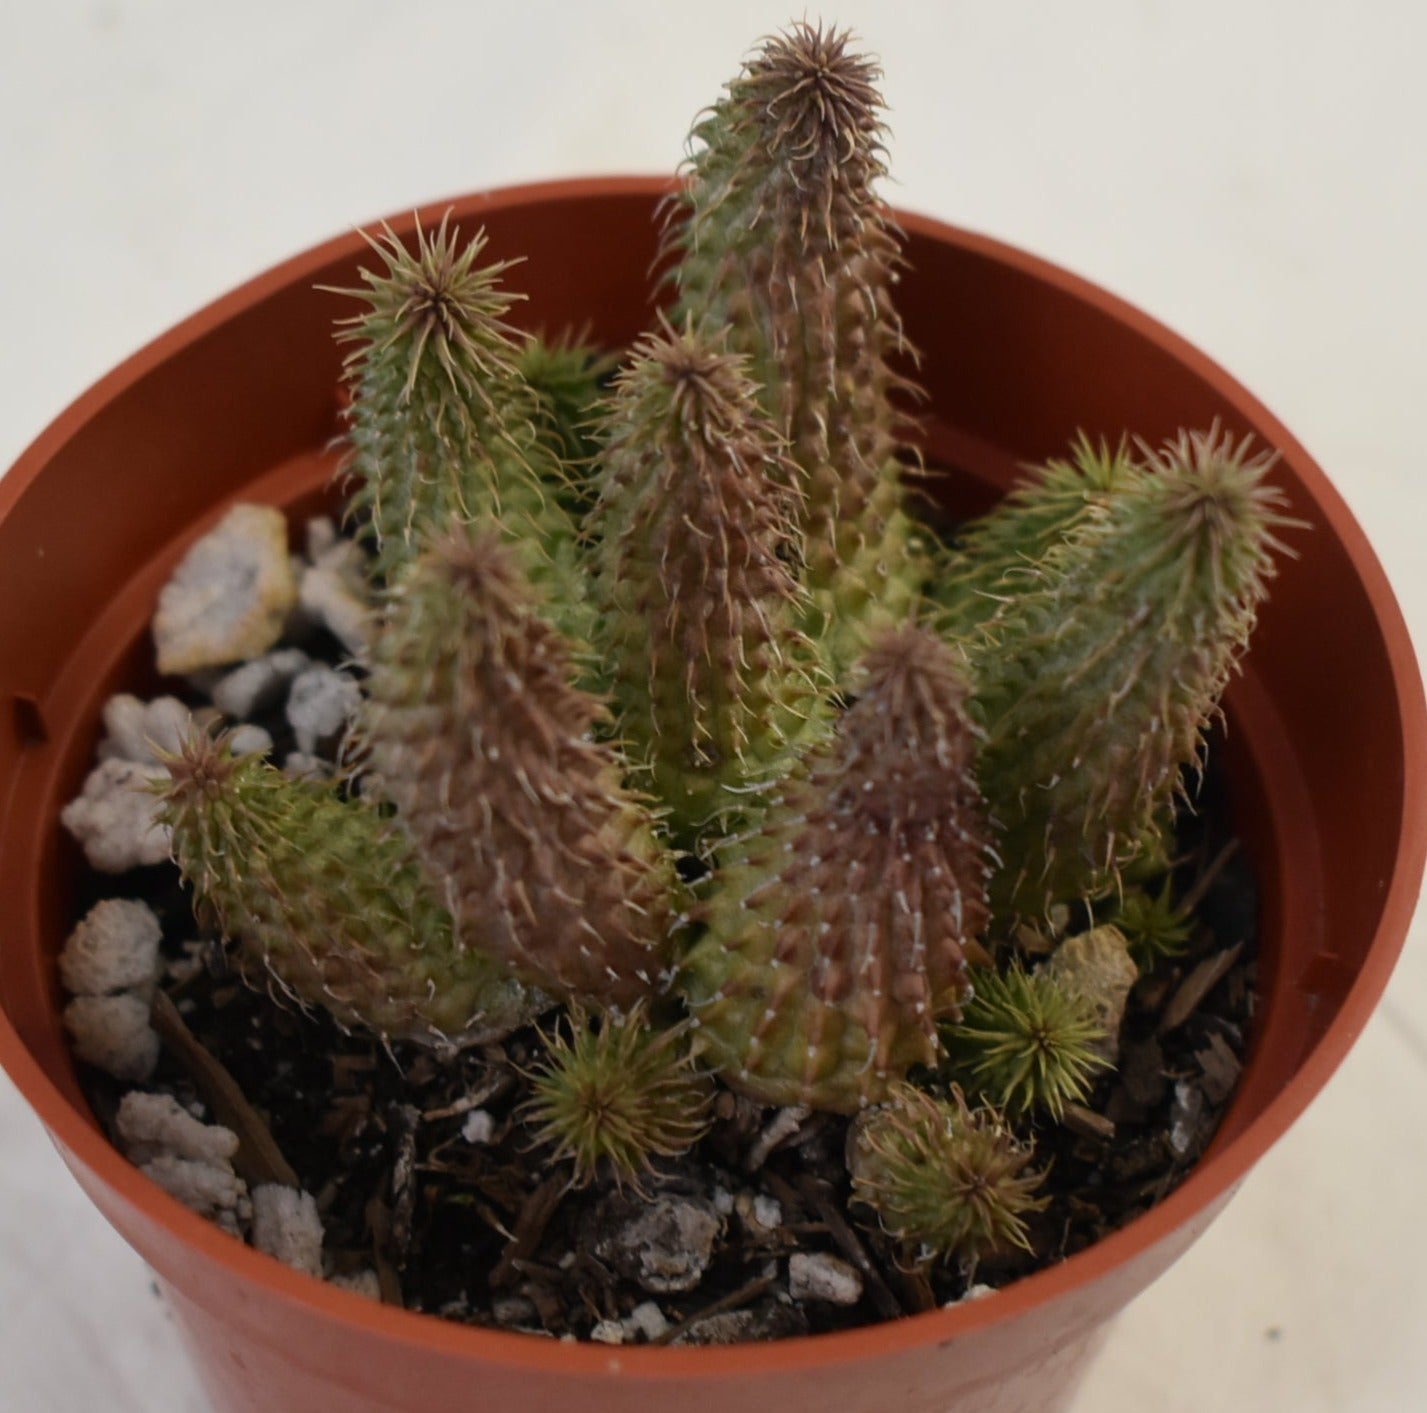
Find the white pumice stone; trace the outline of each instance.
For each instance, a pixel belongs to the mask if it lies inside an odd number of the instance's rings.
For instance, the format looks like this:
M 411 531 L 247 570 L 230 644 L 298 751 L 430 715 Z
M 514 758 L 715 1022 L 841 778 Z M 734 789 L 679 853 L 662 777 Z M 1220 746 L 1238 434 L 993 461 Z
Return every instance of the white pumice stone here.
M 306 669 L 292 682 L 285 712 L 294 732 L 299 752 L 314 755 L 321 745 L 334 743 L 360 705 L 362 692 L 354 679 L 323 664 L 317 664 Z
M 240 1145 L 237 1134 L 224 1126 L 205 1124 L 182 1107 L 171 1095 L 134 1090 L 123 1096 L 116 1120 L 116 1127 L 127 1156 L 139 1166 L 166 1155 L 229 1169 Z
M 118 874 L 140 866 L 165 862 L 170 856 L 170 831 L 159 822 L 160 803 L 149 788 L 153 781 L 165 779 L 164 771 L 113 757 L 102 762 L 86 779 L 80 796 L 69 803 L 60 814 L 63 825 L 80 843 L 91 866 L 102 873 Z
M 102 715 L 106 733 L 97 753 L 101 760 L 115 758 L 144 765 L 161 766 L 160 752 L 174 755 L 192 727 L 193 718 L 189 708 L 175 697 L 164 696 L 145 702 L 130 694 L 120 693 L 106 701 Z
M 201 1215 L 215 1217 L 223 1213 L 235 1214 L 245 1194 L 245 1186 L 230 1168 L 170 1155 L 160 1156 L 139 1165 L 140 1171 L 180 1202 Z
M 66 989 L 74 995 L 101 996 L 128 990 L 149 994 L 158 979 L 161 926 L 151 908 L 140 900 L 106 899 L 94 905 L 69 935 L 59 956 L 60 977 Z
M 243 723 L 233 729 L 228 739 L 229 748 L 235 756 L 259 754 L 265 755 L 271 752 L 274 744 L 272 736 L 263 728 L 250 723 Z
M 245 720 L 256 712 L 276 704 L 292 680 L 311 664 L 308 655 L 299 648 L 281 648 L 244 663 L 222 676 L 212 688 L 211 696 L 214 705 L 230 720 Z
M 191 548 L 160 595 L 153 626 L 159 672 L 166 674 L 182 674 L 260 656 L 276 643 L 297 598 L 297 584 L 287 549 L 287 525 L 282 511 L 268 506 L 235 505 L 218 525 Z
M 322 1273 L 323 1228 L 314 1197 L 305 1191 L 278 1184 L 267 1183 L 255 1186 L 252 1191 L 253 1220 L 252 1235 L 254 1247 L 299 1271 L 320 1278 Z
M 328 516 L 308 518 L 304 528 L 304 545 L 306 557 L 309 561 L 316 562 L 338 542 L 338 532 L 334 520 Z
M 624 1320 L 623 1324 L 626 1335 L 631 1336 L 642 1335 L 645 1340 L 651 1341 L 664 1335 L 670 1328 L 670 1323 L 660 1307 L 654 1301 L 645 1301 L 636 1306 Z
M 814 1300 L 841 1306 L 852 1306 L 861 1299 L 863 1288 L 862 1277 L 849 1262 L 828 1253 L 795 1253 L 789 1257 L 788 1276 L 788 1292 L 794 1300 Z
M 149 1002 L 129 991 L 112 996 L 81 996 L 70 1000 L 63 1013 L 63 1020 L 79 1058 L 118 1079 L 133 1083 L 145 1082 L 153 1073 L 160 1054 L 160 1041 L 149 1020 Z
M 342 645 L 348 653 L 359 657 L 369 645 L 373 629 L 371 611 L 364 597 L 352 587 L 341 573 L 322 565 L 315 565 L 304 570 L 299 590 L 299 605 L 304 616 L 313 623 L 327 629 Z
M 482 1107 L 469 1112 L 466 1116 L 461 1129 L 461 1137 L 466 1142 L 477 1146 L 489 1144 L 494 1136 L 495 1122 L 490 1112 Z

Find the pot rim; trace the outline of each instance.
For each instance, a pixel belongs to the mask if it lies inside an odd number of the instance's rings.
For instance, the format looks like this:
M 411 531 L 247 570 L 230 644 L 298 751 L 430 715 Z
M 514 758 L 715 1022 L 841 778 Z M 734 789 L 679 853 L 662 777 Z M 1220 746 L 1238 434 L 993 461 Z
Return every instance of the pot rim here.
M 758 1344 L 694 1348 L 613 1347 L 555 1342 L 517 1333 L 475 1328 L 373 1302 L 296 1272 L 223 1233 L 148 1181 L 59 1090 L 33 1058 L 6 1015 L 0 1012 L 0 1061 L 59 1148 L 149 1219 L 271 1297 L 410 1347 L 509 1367 L 579 1375 L 607 1373 L 637 1379 L 775 1374 L 859 1360 L 960 1338 L 1009 1321 L 1087 1285 L 1128 1263 L 1224 1199 L 1297 1119 L 1339 1066 L 1364 1028 L 1387 985 L 1414 914 L 1427 846 L 1427 704 L 1408 630 L 1384 572 L 1347 505 L 1299 442 L 1230 374 L 1167 327 L 1102 287 L 1014 246 L 922 215 L 897 212 L 904 231 L 964 248 L 1101 310 L 1191 369 L 1246 418 L 1261 426 L 1321 509 L 1361 580 L 1385 643 L 1402 723 L 1405 762 L 1399 847 L 1374 938 L 1342 1007 L 1291 1080 L 1244 1131 L 1196 1165 L 1181 1185 L 1154 1208 L 1080 1253 L 999 1290 L 994 1297 L 847 1331 Z M 252 278 L 154 339 L 93 385 L 41 432 L 0 482 L 1 520 L 62 444 L 103 407 L 177 351 L 277 290 L 358 249 L 363 228 L 329 239 Z M 529 203 L 617 196 L 659 198 L 672 189 L 666 177 L 632 175 L 538 182 L 432 202 L 390 224 L 401 235 L 417 220 L 433 224 L 449 206 L 473 226 L 487 213 Z

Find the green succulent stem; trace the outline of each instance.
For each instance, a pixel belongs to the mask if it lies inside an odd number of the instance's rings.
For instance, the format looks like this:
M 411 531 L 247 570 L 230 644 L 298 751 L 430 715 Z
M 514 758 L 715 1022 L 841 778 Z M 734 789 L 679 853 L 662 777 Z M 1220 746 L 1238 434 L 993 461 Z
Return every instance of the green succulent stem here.
M 520 351 L 518 371 L 536 400 L 538 412 L 537 427 L 543 444 L 566 469 L 571 491 L 569 506 L 576 515 L 587 509 L 585 480 L 601 445 L 597 432 L 599 407 L 618 364 L 616 357 L 582 338 L 568 333 L 556 339 L 531 338 Z
M 197 905 L 252 965 L 302 1004 L 326 1008 L 343 1026 L 364 1028 L 388 1040 L 405 1040 L 445 1049 L 497 1040 L 533 1017 L 545 1002 L 480 953 L 461 943 L 400 830 L 367 805 L 342 798 L 332 785 L 289 779 L 257 755 L 234 756 L 226 737 L 194 733 L 166 761 L 170 777 L 162 789 L 163 818 L 172 830 L 174 858 L 194 891 Z
M 677 317 L 729 332 L 730 348 L 750 356 L 752 376 L 797 468 L 811 635 L 826 639 L 838 670 L 852 663 L 873 628 L 903 621 L 916 597 L 922 573 L 916 537 L 903 510 L 898 453 L 902 423 L 891 399 L 913 389 L 892 367 L 893 356 L 904 351 L 902 328 L 890 295 L 901 264 L 899 231 L 875 188 L 885 173 L 878 67 L 852 50 L 848 33 L 802 23 L 766 40 L 692 133 L 693 152 L 668 230 L 668 243 L 676 253 Z
M 374 788 L 392 802 L 465 935 L 541 987 L 602 1005 L 627 1005 L 660 989 L 675 884 L 670 860 L 654 836 L 648 807 L 622 786 L 622 759 L 593 733 L 606 715 L 602 701 L 577 686 L 571 644 L 549 623 L 516 558 L 493 530 L 459 530 L 434 543 L 396 587 L 372 660 L 360 735 L 368 750 Z
M 692 844 L 710 821 L 748 814 L 758 787 L 782 774 L 798 749 L 825 733 L 828 714 L 817 651 L 796 625 L 806 598 L 797 577 L 796 493 L 776 431 L 758 403 L 742 357 L 724 352 L 721 339 L 667 326 L 638 343 L 609 404 L 600 470 L 600 498 L 588 526 L 597 547 L 600 641 L 612 670 L 618 727 L 632 759 L 645 767 L 677 838 Z
M 695 914 L 705 931 L 686 960 L 681 980 L 698 1028 L 695 1048 L 730 1085 L 765 1103 L 800 1104 L 846 1113 L 877 1100 L 914 1065 L 934 1063 L 941 1050 L 935 1021 L 955 1014 L 967 989 L 967 958 L 985 921 L 986 827 L 973 774 L 975 739 L 964 712 L 966 689 L 957 661 L 942 641 L 920 629 L 905 629 L 880 636 L 862 663 L 857 699 L 839 722 L 833 739 L 815 749 L 773 795 L 762 826 L 724 849 L 708 895 Z
M 712 1090 L 709 1078 L 693 1069 L 685 1025 L 655 1026 L 643 1002 L 625 1013 L 594 1019 L 579 1005 L 570 1009 L 567 1028 L 547 1037 L 546 1063 L 532 1076 L 531 1095 L 521 1115 L 532 1128 L 536 1143 L 552 1147 L 557 1160 L 571 1161 L 575 1186 L 587 1186 L 606 1168 L 620 1187 L 626 1182 L 638 1188 L 658 1158 L 679 1156 L 694 1146 L 709 1127 Z
M 993 904 L 1002 913 L 1041 914 L 1054 903 L 1096 897 L 1112 888 L 1120 871 L 1160 843 L 1158 828 L 1183 786 L 1180 772 L 1199 763 L 1221 693 L 1238 664 L 1274 570 L 1282 496 L 1264 479 L 1273 460 L 1215 430 L 1182 435 L 1156 452 L 1143 447 L 1144 467 L 1058 545 L 1046 551 L 973 656 L 977 711 L 988 732 L 980 781 L 1001 831 L 997 847 L 1005 863 L 993 884 Z
M 891 1092 L 885 1105 L 869 1110 L 857 1120 L 849 1137 L 849 1160 L 854 1200 L 876 1212 L 884 1229 L 904 1246 L 918 1263 L 952 1259 L 971 1260 L 1012 1249 L 1032 1250 L 1025 1218 L 1048 1205 L 1036 1194 L 1045 1174 L 1031 1169 L 1032 1151 L 1020 1143 L 995 1110 L 971 1107 L 956 1087 L 944 1100 L 902 1083 Z
M 984 967 L 973 972 L 974 996 L 964 1005 L 960 1019 L 943 1027 L 950 1069 L 966 1089 L 1015 1119 L 1042 1111 L 1059 1122 L 1068 1103 L 1084 1101 L 1098 1072 L 1108 1064 L 1097 1049 L 1107 1039 L 1090 1000 L 1064 986 L 1048 971 L 1028 972 L 1016 963 L 1003 973 Z

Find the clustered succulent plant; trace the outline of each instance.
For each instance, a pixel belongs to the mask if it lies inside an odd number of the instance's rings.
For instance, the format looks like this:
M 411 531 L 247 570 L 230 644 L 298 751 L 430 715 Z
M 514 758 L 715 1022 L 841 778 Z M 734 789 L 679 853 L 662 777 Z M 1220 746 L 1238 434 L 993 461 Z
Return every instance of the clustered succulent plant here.
M 219 736 L 195 735 L 170 760 L 164 814 L 193 893 L 252 971 L 348 1025 L 447 1053 L 545 1018 L 546 1064 L 530 1074 L 525 1122 L 577 1182 L 655 1180 L 661 1160 L 697 1144 L 715 1085 L 757 1102 L 851 1114 L 851 1194 L 915 1260 L 968 1259 L 1021 1243 L 1037 1204 L 1036 1132 L 1086 1097 L 1112 1051 L 1093 981 L 1018 944 L 1052 917 L 1120 922 L 1119 946 L 1146 964 L 1182 944 L 1185 922 L 1161 884 L 1173 820 L 1271 577 L 1280 509 L 1264 456 L 1212 428 L 1154 446 L 1080 440 L 944 545 L 908 512 L 916 459 L 893 288 L 902 258 L 898 228 L 876 190 L 885 169 L 876 67 L 839 31 L 801 23 L 764 42 L 693 133 L 694 156 L 665 212 L 668 310 L 622 360 L 575 340 L 543 344 L 510 326 L 506 263 L 482 263 L 485 240 L 443 223 L 406 245 L 386 230 L 340 336 L 350 348 L 347 478 L 382 622 L 365 660 L 364 700 L 337 784 L 298 782 Z

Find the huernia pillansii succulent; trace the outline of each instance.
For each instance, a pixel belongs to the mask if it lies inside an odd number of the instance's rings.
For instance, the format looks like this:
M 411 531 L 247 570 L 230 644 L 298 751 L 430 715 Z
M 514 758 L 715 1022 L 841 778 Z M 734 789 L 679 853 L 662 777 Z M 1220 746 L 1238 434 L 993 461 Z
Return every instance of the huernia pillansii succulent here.
M 848 1137 L 848 1160 L 854 1200 L 874 1210 L 886 1231 L 901 1243 L 915 1262 L 949 1259 L 971 1260 L 1013 1248 L 1031 1249 L 1025 1219 L 1046 1205 L 1036 1194 L 1045 1174 L 1030 1167 L 1034 1150 L 1019 1140 L 1003 1118 L 991 1108 L 972 1108 L 955 1085 L 944 1099 L 902 1083 L 893 1089 L 886 1103 L 859 1116 Z
M 898 454 L 903 424 L 892 394 L 912 390 L 891 363 L 905 349 L 891 292 L 901 264 L 900 235 L 876 188 L 885 171 L 878 65 L 854 49 L 848 32 L 802 23 L 765 41 L 693 130 L 685 183 L 671 211 L 667 242 L 680 258 L 674 272 L 678 315 L 728 332 L 731 349 L 750 355 L 751 373 L 798 469 L 806 585 L 811 597 L 810 631 L 825 638 L 835 670 L 854 658 L 871 626 L 903 620 L 914 601 L 924 571 L 914 548 L 919 539 L 905 514 Z
M 552 413 L 520 372 L 526 341 L 504 318 L 521 297 L 502 286 L 512 261 L 479 263 L 487 241 L 483 231 L 467 242 L 445 218 L 435 232 L 418 228 L 411 248 L 386 230 L 368 241 L 382 268 L 362 270 L 363 288 L 335 291 L 363 302 L 364 310 L 339 322 L 338 338 L 351 346 L 345 365 L 349 392 L 346 471 L 352 481 L 349 509 L 375 550 L 374 569 L 381 580 L 390 582 L 419 552 L 432 528 L 483 521 L 498 524 L 532 580 L 547 591 L 550 612 L 578 633 L 584 630 L 583 581 L 575 561 L 575 524 L 559 502 L 567 474 L 548 437 L 539 435 Z
M 763 42 L 694 131 L 686 181 L 662 215 L 666 310 L 623 352 L 575 340 L 533 341 L 510 325 L 509 251 L 496 263 L 452 225 L 373 237 L 358 315 L 340 321 L 348 392 L 346 472 L 352 533 L 368 544 L 375 633 L 352 671 L 364 694 L 331 784 L 297 780 L 201 731 L 166 761 L 163 814 L 199 910 L 233 946 L 246 973 L 381 1039 L 452 1051 L 545 1020 L 509 1043 L 514 1129 L 573 1170 L 573 1186 L 650 1185 L 699 1156 L 710 1117 L 778 1104 L 852 1115 L 847 1156 L 853 1195 L 913 1259 L 974 1259 L 1029 1244 L 1042 1174 L 1035 1151 L 1072 1103 L 1095 1104 L 1137 971 L 1183 945 L 1186 921 L 1167 888 L 1175 815 L 1271 577 L 1284 515 L 1267 456 L 1215 427 L 1152 447 L 1082 437 L 937 554 L 939 581 L 922 592 L 929 557 L 904 508 L 903 334 L 891 297 L 902 259 L 898 231 L 876 189 L 885 169 L 877 69 L 842 32 L 803 22 Z
M 538 409 L 537 429 L 543 442 L 566 468 L 566 503 L 576 510 L 581 509 L 590 465 L 601 447 L 595 434 L 597 408 L 607 382 L 618 362 L 601 348 L 567 333 L 554 339 L 532 338 L 521 348 L 517 368 L 533 395 Z
M 722 337 L 666 327 L 638 342 L 609 403 L 606 443 L 597 467 L 601 497 L 588 523 L 599 563 L 597 641 L 610 665 L 619 730 L 632 760 L 648 766 L 654 794 L 668 807 L 670 823 L 680 837 L 693 840 L 711 818 L 755 805 L 759 785 L 782 775 L 798 746 L 816 737 L 828 714 L 817 649 L 796 627 L 806 596 L 798 575 L 798 491 L 771 420 L 760 406 L 743 357 L 725 351 Z
M 673 868 L 646 807 L 622 785 L 622 761 L 612 746 L 592 737 L 605 707 L 576 683 L 572 647 L 544 617 L 516 556 L 493 530 L 457 527 L 432 543 L 392 590 L 385 626 L 373 649 L 366 705 L 359 734 L 368 752 L 373 788 L 393 804 L 456 920 L 459 937 L 546 989 L 600 1003 L 625 1006 L 660 989 L 672 902 Z
M 1059 1121 L 1067 1103 L 1084 1101 L 1096 1075 L 1107 1064 L 1095 1048 L 1105 1037 L 1090 1000 L 1062 986 L 1047 970 L 1027 971 L 1017 960 L 1003 974 L 989 967 L 973 971 L 974 995 L 964 1006 L 960 1020 L 946 1029 L 950 1069 L 966 1090 L 1014 1118 L 1042 1112 Z
M 1264 480 L 1273 459 L 1216 430 L 1182 434 L 1158 450 L 1143 448 L 1143 467 L 1036 564 L 1027 585 L 997 618 L 995 632 L 971 650 L 978 713 L 987 731 L 979 779 L 1000 830 L 996 846 L 1005 862 L 992 885 L 997 909 L 1035 916 L 1057 901 L 1096 895 L 1112 887 L 1120 870 L 1160 842 L 1161 823 L 1182 787 L 1183 771 L 1198 764 L 1220 696 L 1244 649 L 1274 569 L 1275 529 L 1283 523 L 1280 493 Z
M 530 992 L 486 954 L 462 944 L 401 829 L 361 802 L 343 799 L 333 783 L 291 779 L 257 754 L 234 755 L 226 736 L 194 731 L 166 761 L 169 777 L 162 791 L 163 817 L 172 830 L 174 856 L 195 894 L 199 908 L 236 947 L 254 984 L 273 984 L 305 1006 L 325 1007 L 345 1026 L 365 1028 L 387 1038 L 449 1049 L 498 1039 L 536 1016 L 544 999 Z
M 1136 960 L 1143 966 L 1151 966 L 1158 961 L 1180 955 L 1187 945 L 1193 929 L 1189 915 L 1173 901 L 1171 880 L 1165 879 L 1156 892 L 1144 887 L 1127 888 L 1113 914 L 1113 923 L 1125 937 Z
M 1069 457 L 1049 459 L 1009 492 L 993 512 L 963 528 L 956 548 L 940 555 L 935 582 L 928 587 L 939 631 L 951 638 L 968 638 L 993 628 L 999 614 L 1015 602 L 1039 562 L 1087 521 L 1101 512 L 1113 494 L 1138 472 L 1126 437 L 1113 447 L 1105 441 L 1094 442 L 1081 431 L 1072 443 Z
M 760 828 L 725 849 L 697 917 L 706 930 L 684 965 L 683 985 L 698 1028 L 696 1046 L 730 1085 L 765 1103 L 802 1103 L 845 1113 L 878 1099 L 915 1064 L 932 1065 L 940 1055 L 937 1020 L 955 1016 L 968 989 L 967 958 L 986 922 L 987 827 L 974 777 L 976 738 L 966 715 L 967 686 L 954 653 L 940 639 L 920 628 L 885 630 L 862 659 L 855 702 L 839 720 L 833 740 L 812 750 L 773 798 Z
M 546 1061 L 531 1080 L 531 1096 L 521 1111 L 537 1143 L 552 1147 L 556 1160 L 572 1162 L 574 1184 L 586 1186 L 606 1167 L 617 1184 L 638 1186 L 654 1173 L 656 1160 L 686 1153 L 708 1129 L 712 1087 L 708 1076 L 694 1068 L 688 1047 L 686 1025 L 654 1027 L 642 1001 L 624 1014 L 593 1017 L 578 1004 L 570 1009 L 567 1035 L 562 1031 L 547 1039 Z

